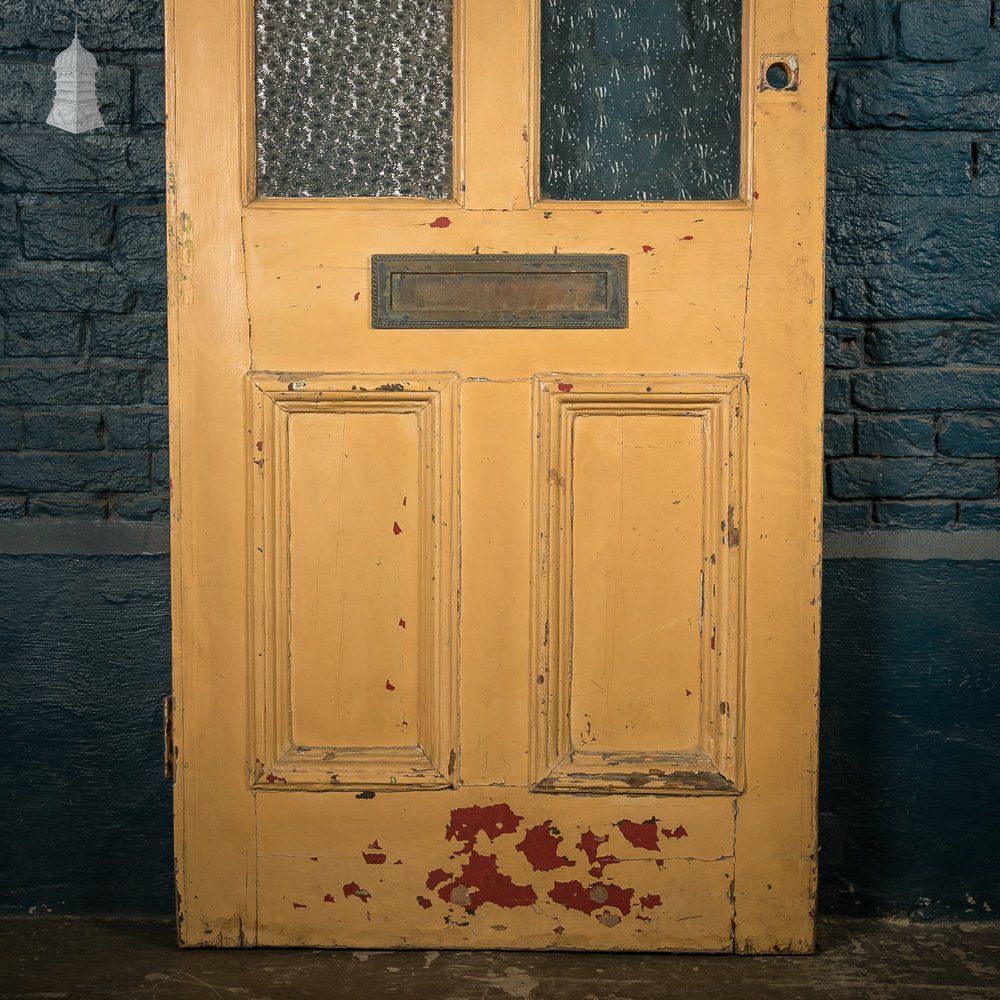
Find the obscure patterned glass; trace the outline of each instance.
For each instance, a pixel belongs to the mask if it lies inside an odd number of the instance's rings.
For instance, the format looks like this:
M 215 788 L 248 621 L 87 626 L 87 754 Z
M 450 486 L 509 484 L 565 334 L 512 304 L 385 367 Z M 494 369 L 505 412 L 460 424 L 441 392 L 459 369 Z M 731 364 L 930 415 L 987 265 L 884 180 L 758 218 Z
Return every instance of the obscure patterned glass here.
M 263 197 L 327 196 L 409 196 L 446 199 L 452 196 L 452 0 L 256 0 L 257 191 Z
M 740 159 L 741 0 L 542 0 L 541 181 L 543 197 L 555 199 L 640 200 L 730 199 L 738 195 Z

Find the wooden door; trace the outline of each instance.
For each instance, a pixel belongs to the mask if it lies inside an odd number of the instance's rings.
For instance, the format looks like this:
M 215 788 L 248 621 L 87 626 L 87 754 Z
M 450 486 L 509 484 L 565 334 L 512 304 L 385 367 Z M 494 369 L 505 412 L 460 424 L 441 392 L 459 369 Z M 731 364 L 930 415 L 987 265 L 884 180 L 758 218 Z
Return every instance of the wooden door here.
M 384 157 L 365 148 L 388 83 L 370 106 L 326 89 L 327 24 L 300 25 L 295 58 L 254 67 L 263 18 L 350 14 L 346 59 L 372 60 L 362 4 L 329 0 L 302 8 L 269 0 L 248 0 L 167 0 L 178 917 L 182 944 L 803 952 L 813 946 L 820 497 L 823 154 L 825 5 L 810 0 L 662 0 L 664 14 L 687 17 L 685 81 L 672 83 L 713 98 L 696 55 L 728 31 L 739 69 L 727 111 L 701 121 L 671 118 L 679 160 L 669 199 L 620 182 L 663 138 L 640 138 L 625 151 L 571 127 L 542 46 L 602 36 L 599 74 L 647 73 L 626 51 L 630 16 L 650 16 L 650 0 L 611 5 L 573 0 L 470 0 L 394 8 L 448 20 L 444 90 L 446 153 L 429 138 L 401 158 L 430 186 L 346 189 L 310 155 L 276 180 L 272 160 L 304 137 L 321 99 L 339 138 L 361 144 L 359 175 L 381 176 Z M 730 190 L 716 185 L 714 129 L 729 121 Z M 593 116 L 603 130 L 616 112 L 605 87 Z M 404 52 L 394 64 L 401 74 L 423 63 Z

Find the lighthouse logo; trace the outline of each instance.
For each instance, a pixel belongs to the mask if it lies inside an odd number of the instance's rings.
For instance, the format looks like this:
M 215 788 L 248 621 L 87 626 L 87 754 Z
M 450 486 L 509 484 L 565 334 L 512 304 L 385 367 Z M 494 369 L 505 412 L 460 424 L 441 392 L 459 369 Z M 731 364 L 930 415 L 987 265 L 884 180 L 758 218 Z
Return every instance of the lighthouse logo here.
M 47 120 L 48 125 L 76 134 L 92 131 L 105 126 L 99 109 L 96 91 L 97 61 L 93 55 L 80 44 L 77 31 L 71 45 L 57 56 L 55 63 L 56 90 L 53 106 Z

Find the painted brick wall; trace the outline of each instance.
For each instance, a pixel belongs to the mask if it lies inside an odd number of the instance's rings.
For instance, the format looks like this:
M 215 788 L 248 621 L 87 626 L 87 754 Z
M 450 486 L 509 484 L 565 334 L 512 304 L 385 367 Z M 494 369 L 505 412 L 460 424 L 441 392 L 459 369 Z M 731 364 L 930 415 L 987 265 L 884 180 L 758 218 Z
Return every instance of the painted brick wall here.
M 125 521 L 166 518 L 167 505 L 165 323 L 162 14 L 158 3 L 139 0 L 104 0 L 73 4 L 45 0 L 0 0 L 0 519 L 61 518 Z M 79 8 L 82 41 L 100 59 L 99 94 L 106 130 L 76 137 L 43 125 L 52 103 L 54 58 L 73 36 L 73 7 Z
M 1000 872 L 992 861 L 991 831 L 1000 823 L 1000 620 L 1000 531 L 996 462 L 1000 449 L 1000 29 L 990 0 L 832 0 L 829 256 L 827 561 L 824 582 L 820 904 L 825 912 L 984 916 L 1000 914 Z M 0 691 L 0 843 L 16 845 L 0 855 L 0 912 L 171 912 L 169 793 L 159 775 L 159 698 L 169 688 L 169 619 L 166 541 L 162 102 L 162 18 L 158 0 L 0 0 Z M 107 130 L 73 137 L 42 125 L 52 96 L 51 63 L 71 38 L 75 8 L 82 39 L 101 61 L 100 91 Z M 954 544 L 928 552 L 927 538 Z
M 1000 527 L 997 460 L 1000 455 L 1000 96 L 1000 26 L 992 0 L 833 0 L 831 15 L 831 88 L 829 153 L 826 447 L 828 458 L 827 530 L 854 530 L 869 527 Z

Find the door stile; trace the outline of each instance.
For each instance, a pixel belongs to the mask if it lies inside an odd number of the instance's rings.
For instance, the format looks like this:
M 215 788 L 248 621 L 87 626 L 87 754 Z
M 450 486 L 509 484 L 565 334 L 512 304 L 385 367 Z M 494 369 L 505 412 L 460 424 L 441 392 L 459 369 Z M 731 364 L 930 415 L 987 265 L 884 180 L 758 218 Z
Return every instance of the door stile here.
M 751 57 L 758 75 L 768 54 L 797 53 L 799 79 L 796 91 L 774 91 L 755 86 L 753 141 L 755 174 L 746 315 L 740 366 L 749 376 L 751 411 L 748 474 L 748 517 L 743 534 L 747 548 L 746 770 L 748 789 L 737 801 L 735 949 L 740 952 L 807 952 L 813 950 L 816 871 L 817 708 L 822 479 L 822 416 L 823 236 L 826 74 L 826 3 L 792 0 L 785 5 L 758 2 L 756 47 Z
M 254 943 L 256 923 L 255 816 L 253 797 L 247 794 L 249 762 L 249 546 L 243 375 L 249 366 L 249 327 L 243 267 L 240 216 L 245 184 L 241 169 L 240 4 L 200 5 L 184 0 L 168 0 L 165 15 L 168 115 L 167 124 L 169 332 L 172 497 L 171 524 L 173 623 L 173 684 L 177 701 L 178 771 L 174 792 L 179 938 L 183 945 L 235 946 Z M 223 844 L 218 830 L 228 831 Z

